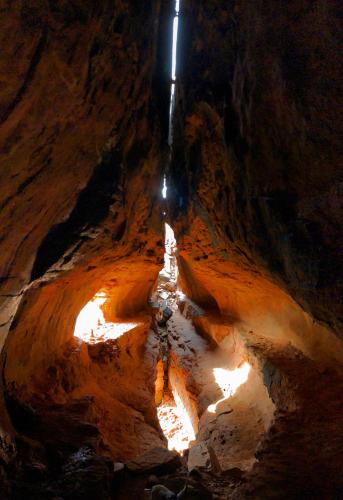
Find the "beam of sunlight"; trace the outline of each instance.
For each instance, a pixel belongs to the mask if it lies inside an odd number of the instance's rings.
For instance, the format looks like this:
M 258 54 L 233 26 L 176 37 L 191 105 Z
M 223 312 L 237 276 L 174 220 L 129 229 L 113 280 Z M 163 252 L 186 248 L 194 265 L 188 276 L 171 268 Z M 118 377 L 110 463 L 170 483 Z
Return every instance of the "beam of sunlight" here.
M 173 140 L 173 119 L 175 104 L 175 86 L 177 71 L 177 49 L 179 25 L 180 0 L 175 0 L 175 14 L 173 20 L 172 52 L 171 78 L 170 100 L 169 113 L 169 123 L 168 142 L 169 146 L 172 146 Z
M 165 244 L 166 252 L 168 252 L 170 253 L 172 249 L 176 247 L 176 242 L 174 232 L 170 225 L 166 223 L 165 224 Z
M 177 392 L 173 390 L 173 397 L 169 397 L 163 401 L 161 405 L 157 409 L 157 413 L 161 428 L 168 442 L 168 449 L 177 451 L 179 453 L 183 453 L 184 450 L 188 449 L 191 441 L 195 440 L 195 432 L 191 420 L 183 403 Z
M 166 176 L 164 176 L 163 181 L 162 195 L 163 199 L 166 199 L 167 197 L 167 191 Z
M 174 18 L 173 23 L 173 34 L 172 55 L 172 68 L 171 77 L 174 82 L 176 79 L 176 73 L 177 53 L 177 47 L 178 33 L 179 19 L 177 14 Z
M 95 295 L 93 299 L 88 302 L 81 310 L 76 321 L 74 331 L 74 336 L 87 343 L 93 344 L 110 340 L 115 340 L 139 325 L 139 323 L 133 322 L 106 322 L 104 316 L 101 306 L 106 302 L 107 296 L 103 292 Z
M 241 366 L 233 370 L 229 370 L 221 368 L 214 368 L 213 373 L 217 384 L 220 388 L 224 397 L 215 403 L 208 406 L 207 410 L 211 413 L 215 413 L 218 404 L 224 401 L 235 394 L 238 388 L 245 383 L 248 379 L 249 374 L 251 369 L 251 365 L 247 362 L 244 362 Z
M 187 432 L 188 439 L 188 443 L 193 440 L 195 439 L 195 433 L 191 419 L 183 403 L 182 399 L 175 388 L 173 390 L 173 394 L 177 409 L 177 412 L 179 416 L 183 423 L 186 434 Z
M 160 276 L 165 277 L 175 282 L 177 281 L 177 277 L 178 273 L 176 261 L 175 256 L 176 246 L 176 242 L 173 230 L 169 224 L 165 223 L 165 241 L 164 266 L 160 273 Z
M 79 314 L 76 322 L 74 331 L 74 335 L 80 338 L 87 332 L 95 331 L 99 326 L 105 323 L 104 315 L 101 307 L 106 300 L 106 295 L 100 293 L 95 295 L 93 299 L 88 302 L 81 310 Z
M 178 297 L 177 292 L 178 271 L 177 258 L 177 245 L 173 230 L 169 224 L 165 223 L 164 226 L 165 230 L 164 247 L 164 263 L 163 267 L 159 273 L 156 286 L 151 297 L 150 302 L 154 307 L 162 307 L 167 306 L 173 310 L 177 310 L 177 303 L 176 301 Z

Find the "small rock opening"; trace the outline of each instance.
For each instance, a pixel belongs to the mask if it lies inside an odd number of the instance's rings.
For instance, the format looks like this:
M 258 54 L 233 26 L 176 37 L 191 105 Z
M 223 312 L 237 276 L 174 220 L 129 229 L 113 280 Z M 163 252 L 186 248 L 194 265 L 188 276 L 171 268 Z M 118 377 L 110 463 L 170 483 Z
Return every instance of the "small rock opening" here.
M 74 329 L 74 336 L 83 342 L 90 344 L 95 344 L 117 339 L 126 333 L 136 328 L 141 323 L 138 321 L 112 321 L 108 320 L 108 309 L 110 309 L 111 298 L 109 294 L 106 290 L 99 290 L 93 297 L 81 310 L 77 318 Z

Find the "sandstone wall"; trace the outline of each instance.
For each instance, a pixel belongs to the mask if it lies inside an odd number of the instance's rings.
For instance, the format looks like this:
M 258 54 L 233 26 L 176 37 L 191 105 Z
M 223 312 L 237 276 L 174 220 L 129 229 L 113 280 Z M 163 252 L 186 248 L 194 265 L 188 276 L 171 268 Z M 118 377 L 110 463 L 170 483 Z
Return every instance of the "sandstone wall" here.
M 221 1 L 199 2 L 184 0 L 180 36 L 178 103 L 176 120 L 174 163 L 171 178 L 175 188 L 174 219 L 180 221 L 176 231 L 180 249 L 205 269 L 212 255 L 217 259 L 218 269 L 229 262 L 248 270 L 254 275 L 264 275 L 290 294 L 305 310 L 334 329 L 341 336 L 342 306 L 342 211 L 342 167 L 339 140 L 342 124 L 339 108 L 340 97 L 339 28 L 341 9 L 340 2 L 310 1 L 272 2 Z M 191 241 L 198 244 L 197 250 Z
M 149 201 L 130 209 L 141 214 L 135 222 L 141 233 L 136 236 L 135 246 L 144 245 L 146 226 L 146 216 L 150 209 L 150 200 L 156 197 L 158 183 L 134 181 L 157 140 L 158 127 L 152 118 L 152 87 L 156 61 L 155 52 L 160 2 L 152 2 L 143 9 L 137 2 L 75 2 L 69 4 L 61 0 L 48 7 L 41 3 L 18 0 L 2 7 L 1 36 L 2 41 L 0 103 L 1 183 L 0 193 L 1 219 L 1 313 L 2 343 L 26 286 L 63 258 L 63 266 L 85 252 L 84 247 L 98 235 L 99 225 L 110 213 L 110 225 L 99 230 L 103 236 L 108 231 L 108 239 L 115 246 L 123 237 L 131 219 L 126 206 L 137 196 L 137 187 L 143 198 L 149 183 Z M 155 176 L 157 160 L 156 153 L 150 154 L 150 166 L 145 166 L 143 177 Z
M 73 351 L 73 330 L 78 313 L 99 289 L 106 289 L 111 297 L 110 312 L 115 317 L 132 316 L 147 308 L 147 300 L 163 259 L 163 237 L 159 203 L 161 179 L 160 166 L 164 131 L 161 122 L 165 76 L 157 77 L 160 58 L 157 40 L 164 41 L 159 27 L 166 15 L 158 0 L 144 5 L 133 1 L 114 1 L 32 2 L 17 0 L 1 6 L 0 107 L 1 182 L 0 191 L 0 349 L 5 345 L 2 354 L 3 381 L 10 396 L 20 401 L 45 401 L 48 406 L 59 401 L 65 379 L 69 378 L 64 403 L 78 396 L 70 393 L 70 387 L 91 394 L 89 375 L 77 355 L 69 358 L 65 352 Z M 106 394 L 95 413 L 104 412 L 106 396 L 119 407 L 121 398 Z M 65 375 L 59 377 L 52 368 L 63 361 L 67 363 Z M 153 397 L 142 381 L 141 389 L 149 393 L 144 404 L 153 407 Z M 1 402 L 2 424 L 9 423 Z M 48 379 L 55 390 L 51 392 L 43 385 Z M 147 329 L 139 341 L 137 347 L 146 337 Z M 151 362 L 152 378 L 155 365 Z M 138 404 L 137 415 L 142 410 Z

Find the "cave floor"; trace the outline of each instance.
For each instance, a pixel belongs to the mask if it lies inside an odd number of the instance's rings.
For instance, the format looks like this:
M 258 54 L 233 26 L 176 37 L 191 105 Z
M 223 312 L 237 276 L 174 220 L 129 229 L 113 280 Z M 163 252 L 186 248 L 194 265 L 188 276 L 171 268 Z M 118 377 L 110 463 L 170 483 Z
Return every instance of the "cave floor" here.
M 230 499 L 319 499 L 338 500 L 342 499 L 343 441 L 343 419 L 340 400 L 343 389 L 343 376 L 327 368 L 321 371 L 316 364 L 291 347 L 280 352 L 265 341 L 258 342 L 255 337 L 249 340 L 250 349 L 257 355 L 261 356 L 283 376 L 279 381 L 288 400 L 283 409 L 276 412 L 274 421 L 256 453 L 258 460 L 250 470 L 243 473 L 236 468 L 216 473 L 204 469 L 192 476 L 191 482 L 202 492 L 197 498 Z M 121 500 L 149 498 L 149 488 L 156 481 L 178 492 L 185 483 L 188 474 L 185 458 L 178 470 L 165 474 L 149 474 L 133 475 L 129 471 L 113 476 L 111 460 L 94 453 L 94 440 L 98 434 L 97 427 L 85 421 L 86 409 L 92 404 L 92 400 L 83 400 L 67 406 L 62 405 L 51 408 L 40 416 L 39 422 L 33 419 L 29 409 L 20 409 L 26 413 L 26 437 L 17 442 L 21 450 L 21 464 L 9 472 L 11 487 L 14 492 L 10 498 L 20 499 L 71 498 L 115 498 Z M 168 327 L 180 351 L 191 353 L 193 345 L 190 341 L 195 332 L 189 330 L 189 322 L 176 314 Z M 197 360 L 185 355 L 182 361 L 184 367 L 189 363 L 197 364 L 201 356 L 199 352 Z M 193 340 L 201 343 L 206 353 L 206 340 L 200 337 Z M 183 339 L 177 329 L 182 326 L 187 335 Z M 51 438 L 54 433 L 64 438 L 54 442 Z M 32 448 L 31 437 L 41 443 Z M 81 452 L 74 452 L 80 446 Z
M 219 344 L 199 327 L 199 318 L 212 322 L 212 312 L 207 314 L 186 298 L 183 307 L 177 308 L 177 295 L 173 286 L 168 291 L 168 279 L 159 283 L 158 294 L 165 293 L 173 313 L 166 326 L 148 334 L 144 349 L 148 359 L 156 349 L 167 355 L 168 387 L 157 411 L 169 428 L 170 439 L 181 438 L 183 454 L 177 466 L 167 471 L 163 468 L 148 472 L 134 473 L 123 465 L 116 471 L 107 447 L 101 448 L 101 429 L 93 417 L 94 397 L 85 395 L 66 404 L 45 405 L 41 402 L 33 408 L 15 401 L 8 401 L 19 421 L 25 423 L 17 443 L 22 461 L 2 468 L 9 479 L 0 486 L 1 497 L 15 499 L 82 499 L 86 498 L 129 500 L 151 499 L 151 486 L 160 483 L 177 493 L 187 482 L 196 489 L 198 499 L 236 500 L 297 499 L 340 500 L 343 496 L 343 414 L 340 401 L 343 388 L 343 375 L 331 369 L 322 367 L 291 346 L 281 348 L 251 332 L 236 336 L 228 332 L 232 325 L 223 318 L 215 318 L 216 328 L 226 330 L 225 343 Z M 88 348 L 93 354 L 92 362 L 101 367 L 127 358 L 131 367 L 135 332 L 131 330 L 121 337 Z M 187 418 L 194 437 L 186 436 L 176 413 L 180 406 Z M 198 447 L 209 450 L 207 457 L 194 451 Z M 116 358 L 119 349 L 126 358 Z M 108 357 L 106 345 L 112 354 Z

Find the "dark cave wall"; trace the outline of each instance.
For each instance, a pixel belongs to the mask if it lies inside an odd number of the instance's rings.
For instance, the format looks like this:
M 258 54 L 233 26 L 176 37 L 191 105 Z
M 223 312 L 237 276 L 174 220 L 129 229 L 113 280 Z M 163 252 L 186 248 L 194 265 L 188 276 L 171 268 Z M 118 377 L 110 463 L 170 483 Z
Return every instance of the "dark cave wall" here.
M 342 333 L 342 188 L 340 92 L 340 67 L 339 44 L 342 7 L 338 2 L 212 1 L 183 0 L 182 4 L 179 59 L 179 74 L 171 182 L 170 219 L 178 242 L 181 289 L 205 310 L 205 315 L 194 322 L 202 334 L 219 339 L 227 347 L 237 336 L 249 353 L 258 357 L 265 384 L 276 408 L 272 425 L 262 438 L 255 455 L 258 460 L 232 494 L 232 499 L 261 498 L 305 498 L 339 497 L 342 493 L 342 483 L 336 472 L 342 461 L 340 419 L 343 350 Z
M 137 252 L 145 246 L 149 224 L 147 220 L 152 212 L 149 202 L 137 201 L 137 207 L 132 207 L 131 200 L 147 194 L 155 201 L 160 184 L 157 178 L 159 130 L 158 121 L 154 118 L 155 106 L 151 95 L 156 62 L 156 42 L 160 2 L 152 1 L 143 6 L 131 1 L 69 2 L 29 2 L 20 0 L 3 3 L 1 8 L 0 107 L 1 180 L 0 193 L 0 254 L 0 321 L 2 345 L 23 292 L 30 280 L 40 277 L 59 261 L 58 271 L 69 269 L 89 250 L 90 242 L 107 232 L 107 246 L 117 249 L 118 243 L 129 230 L 130 218 L 128 206 L 140 211 L 138 234 L 130 234 Z M 160 228 L 152 221 L 153 231 L 159 239 Z M 99 225 L 110 215 L 111 220 L 99 231 Z M 139 173 L 146 179 L 139 184 Z M 154 266 L 159 258 L 153 256 Z
M 339 2 L 316 1 L 266 2 L 224 1 L 198 2 L 186 0 L 182 4 L 182 16 L 180 38 L 178 99 L 172 179 L 176 193 L 172 202 L 173 216 L 180 250 L 205 270 L 211 259 L 217 260 L 217 267 L 229 262 L 267 277 L 280 285 L 303 307 L 315 317 L 340 332 L 343 318 L 342 298 L 342 172 L 340 141 L 342 122 L 340 111 L 340 71 L 339 38 L 342 7 Z M 193 230 L 198 248 L 187 245 Z M 199 219 L 209 233 L 203 236 L 197 224 Z
M 0 57 L 0 261 L 0 343 L 1 357 L 0 456 L 7 461 L 14 450 L 12 437 L 14 432 L 7 414 L 3 393 L 11 386 L 13 396 L 19 400 L 39 395 L 44 399 L 44 392 L 34 382 L 39 371 L 41 382 L 50 379 L 47 370 L 56 363 L 64 365 L 63 356 L 74 349 L 72 338 L 76 317 L 87 301 L 102 287 L 112 291 L 112 310 L 119 317 L 133 315 L 147 307 L 147 297 L 161 265 L 163 250 L 159 203 L 160 189 L 160 144 L 162 135 L 155 94 L 162 81 L 156 81 L 157 68 L 156 41 L 159 35 L 160 2 L 109 1 L 35 2 L 19 1 L 2 3 L 0 19 L 1 52 Z M 74 365 L 83 370 L 81 360 L 76 356 Z

